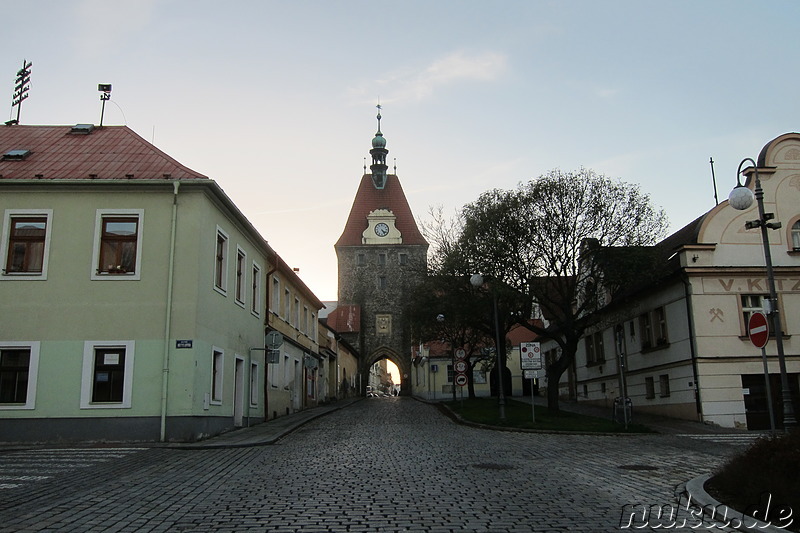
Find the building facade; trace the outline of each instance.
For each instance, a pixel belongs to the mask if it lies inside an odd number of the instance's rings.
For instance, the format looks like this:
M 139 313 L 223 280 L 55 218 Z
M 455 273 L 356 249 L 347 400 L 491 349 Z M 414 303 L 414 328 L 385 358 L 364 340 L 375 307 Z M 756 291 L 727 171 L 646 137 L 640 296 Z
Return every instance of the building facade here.
M 387 173 L 385 140 L 380 130 L 380 114 L 378 114 L 378 129 L 370 151 L 372 158 L 371 173 L 363 175 L 342 235 L 335 245 L 338 264 L 338 307 L 328 316 L 328 322 L 360 353 L 360 373 L 366 377 L 373 362 L 388 358 L 398 366 L 401 376 L 401 394 L 410 393 L 411 336 L 405 315 L 405 302 L 412 289 L 426 273 L 428 243 L 419 231 L 397 175 Z M 363 394 L 366 386 L 365 382 L 361 384 Z
M 574 367 L 560 382 L 563 393 L 610 408 L 615 397 L 631 397 L 634 412 L 644 411 L 713 423 L 721 426 L 754 429 L 770 428 L 762 351 L 751 343 L 746 326 L 751 313 L 764 310 L 763 301 L 769 294 L 760 229 L 746 229 L 745 222 L 759 218 L 755 205 L 747 211 L 737 211 L 725 201 L 652 248 L 660 262 L 652 276 L 642 284 L 632 275 L 632 289 L 600 311 L 595 326 L 588 331 L 579 348 Z M 771 141 L 761 150 L 757 164 L 764 196 L 765 211 L 773 213 L 781 228 L 768 231 L 782 326 L 786 366 L 795 413 L 799 412 L 798 379 L 800 372 L 800 147 L 800 134 L 790 132 Z M 778 427 L 782 426 L 781 382 L 774 332 L 765 349 L 772 398 Z M 754 189 L 754 168 L 745 169 L 747 187 Z M 552 341 L 544 350 L 557 350 Z

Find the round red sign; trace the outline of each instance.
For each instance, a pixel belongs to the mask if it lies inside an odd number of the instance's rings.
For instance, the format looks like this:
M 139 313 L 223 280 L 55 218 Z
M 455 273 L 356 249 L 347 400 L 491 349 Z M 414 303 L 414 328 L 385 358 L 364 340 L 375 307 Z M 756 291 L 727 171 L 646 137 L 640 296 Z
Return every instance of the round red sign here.
M 763 348 L 767 343 L 769 336 L 769 331 L 767 319 L 763 313 L 755 312 L 750 317 L 748 323 L 748 330 L 750 339 L 754 346 L 758 348 Z

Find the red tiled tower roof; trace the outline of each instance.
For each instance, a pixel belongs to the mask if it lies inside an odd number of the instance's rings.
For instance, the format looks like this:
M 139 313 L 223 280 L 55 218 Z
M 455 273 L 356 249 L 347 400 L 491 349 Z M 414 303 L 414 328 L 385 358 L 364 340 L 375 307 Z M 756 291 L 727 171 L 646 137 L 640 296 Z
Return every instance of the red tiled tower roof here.
M 356 305 L 340 305 L 329 314 L 327 320 L 327 326 L 335 331 L 339 333 L 355 333 L 360 332 L 361 312 L 360 306 Z
M 378 209 L 389 209 L 396 217 L 396 228 L 401 232 L 403 245 L 429 245 L 417 226 L 397 175 L 388 174 L 384 189 L 376 189 L 373 183 L 371 174 L 365 174 L 362 178 L 343 232 L 335 246 L 360 246 L 362 242 L 362 233 L 368 226 L 367 217 L 371 211 Z
M 91 180 L 165 179 L 180 180 L 209 178 L 181 164 L 142 138 L 126 126 L 108 126 L 93 128 L 90 133 L 72 133 L 72 126 L 45 126 L 14 125 L 0 127 L 0 179 L 16 179 L 29 180 L 42 179 Z M 9 159 L 2 156 L 13 150 L 28 150 L 29 154 L 19 159 Z

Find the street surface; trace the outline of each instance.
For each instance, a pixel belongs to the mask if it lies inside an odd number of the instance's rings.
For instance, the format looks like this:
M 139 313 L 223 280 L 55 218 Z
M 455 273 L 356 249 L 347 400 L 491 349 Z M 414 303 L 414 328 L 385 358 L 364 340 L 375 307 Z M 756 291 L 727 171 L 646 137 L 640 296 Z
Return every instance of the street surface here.
M 0 450 L 0 532 L 44 531 L 85 532 L 215 531 L 340 532 L 591 532 L 632 530 L 622 506 L 668 506 L 674 503 L 674 487 L 700 474 L 709 472 L 753 437 L 696 435 L 586 436 L 492 431 L 459 425 L 440 413 L 437 408 L 409 398 L 366 399 L 308 423 L 271 446 L 200 450 L 142 447 Z M 672 531 L 697 531 L 689 528 L 672 527 Z

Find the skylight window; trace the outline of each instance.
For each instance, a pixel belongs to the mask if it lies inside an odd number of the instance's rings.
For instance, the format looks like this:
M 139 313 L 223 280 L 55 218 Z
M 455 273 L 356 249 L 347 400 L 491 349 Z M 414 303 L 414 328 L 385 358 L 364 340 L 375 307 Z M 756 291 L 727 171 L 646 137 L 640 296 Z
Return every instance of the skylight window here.
M 94 124 L 77 124 L 71 128 L 70 133 L 79 134 L 87 134 L 91 133 L 94 128 Z
M 2 159 L 5 160 L 22 160 L 28 157 L 31 153 L 31 151 L 26 149 L 14 149 L 8 151 L 3 154 Z

